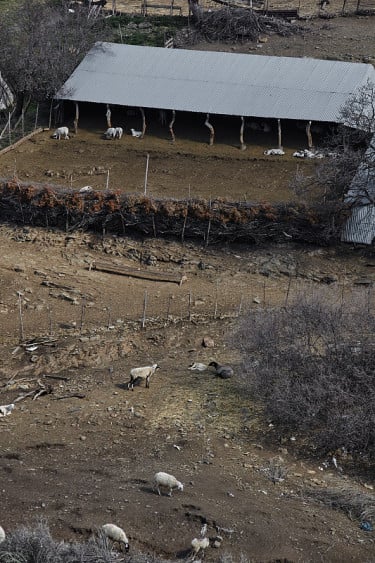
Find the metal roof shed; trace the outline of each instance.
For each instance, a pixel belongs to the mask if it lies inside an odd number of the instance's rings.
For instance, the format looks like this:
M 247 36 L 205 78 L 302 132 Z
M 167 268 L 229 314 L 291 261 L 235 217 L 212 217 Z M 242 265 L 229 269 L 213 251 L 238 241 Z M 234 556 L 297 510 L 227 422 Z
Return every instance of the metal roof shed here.
M 66 82 L 57 96 L 58 99 L 116 105 L 238 116 L 337 122 L 340 108 L 356 90 L 370 81 L 375 83 L 375 70 L 371 64 L 355 63 L 304 58 L 281 57 L 179 49 L 171 49 L 108 43 L 97 43 L 86 56 Z

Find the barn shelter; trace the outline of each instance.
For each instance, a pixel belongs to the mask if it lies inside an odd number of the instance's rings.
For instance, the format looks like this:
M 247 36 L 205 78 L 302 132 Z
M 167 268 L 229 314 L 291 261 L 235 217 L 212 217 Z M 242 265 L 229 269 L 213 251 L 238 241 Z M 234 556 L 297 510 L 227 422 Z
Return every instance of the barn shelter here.
M 351 214 L 344 226 L 341 237 L 342 242 L 371 245 L 375 239 L 375 135 L 374 135 L 365 154 L 365 157 L 359 167 L 351 183 L 350 188 L 346 195 L 345 202 L 352 206 Z
M 125 106 L 139 109 L 142 116 L 142 136 L 147 129 L 145 109 L 154 109 L 171 112 L 168 122 L 171 136 L 174 141 L 173 127 L 177 112 L 190 112 L 206 114 L 205 124 L 210 132 L 210 145 L 214 140 L 215 131 L 209 120 L 211 114 L 238 117 L 241 148 L 245 148 L 243 137 L 245 118 L 268 120 L 278 120 L 278 144 L 281 148 L 281 120 L 297 120 L 305 122 L 309 149 L 313 146 L 311 131 L 311 122 L 337 123 L 341 107 L 355 91 L 369 81 L 375 83 L 375 68 L 369 64 L 355 63 L 304 58 L 281 57 L 179 49 L 171 49 L 100 42 L 94 46 L 65 83 L 56 98 L 75 102 L 76 111 L 74 124 L 77 131 L 79 115 L 79 102 L 104 104 L 108 127 L 111 123 L 111 106 Z

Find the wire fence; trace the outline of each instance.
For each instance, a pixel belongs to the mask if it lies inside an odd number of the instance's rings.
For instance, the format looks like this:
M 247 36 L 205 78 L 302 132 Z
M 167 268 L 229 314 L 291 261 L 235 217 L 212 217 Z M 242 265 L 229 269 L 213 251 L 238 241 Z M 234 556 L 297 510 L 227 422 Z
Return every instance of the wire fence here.
M 218 284 L 214 290 L 208 294 L 200 291 L 194 292 L 186 286 L 181 287 L 170 293 L 166 292 L 161 295 L 159 289 L 139 289 L 135 292 L 124 292 L 124 303 L 106 303 L 87 294 L 63 292 L 56 296 L 51 295 L 38 306 L 33 305 L 27 293 L 20 291 L 12 312 L 8 311 L 9 322 L 7 326 L 8 335 L 13 334 L 16 340 L 25 341 L 44 335 L 57 336 L 115 331 L 121 331 L 129 328 L 133 331 L 161 328 L 182 323 L 203 324 L 214 320 L 238 319 L 248 314 L 251 310 L 262 308 L 287 307 L 304 295 L 313 295 L 317 292 L 324 292 L 331 302 L 338 305 L 356 303 L 362 300 L 370 312 L 374 312 L 375 304 L 372 280 L 365 280 L 357 285 L 351 285 L 338 282 L 326 287 L 315 282 L 290 276 L 281 279 L 253 278 L 247 283 L 235 289 L 230 281 Z

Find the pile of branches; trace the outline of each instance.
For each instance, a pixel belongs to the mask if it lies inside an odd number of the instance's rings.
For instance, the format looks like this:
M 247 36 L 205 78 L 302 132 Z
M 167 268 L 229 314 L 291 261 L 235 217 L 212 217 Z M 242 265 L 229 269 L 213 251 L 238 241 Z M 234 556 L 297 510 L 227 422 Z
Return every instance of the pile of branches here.
M 196 36 L 196 40 L 231 42 L 258 41 L 260 34 L 268 34 L 275 33 L 284 36 L 289 36 L 301 32 L 301 27 L 285 20 L 265 15 L 258 14 L 254 11 L 248 9 L 227 7 L 209 12 L 201 12 L 195 22 Z
M 225 242 L 245 242 L 254 244 L 290 240 L 324 244 L 329 244 L 338 238 L 349 211 L 345 205 L 336 203 L 309 206 L 295 202 L 274 204 L 268 203 L 233 202 L 220 198 L 208 201 L 203 199 L 156 199 L 137 194 L 131 194 L 118 191 L 93 191 L 81 193 L 72 189 L 22 184 L 15 180 L 0 184 L 0 220 L 25 225 L 55 227 L 70 232 L 78 229 L 122 235 L 138 234 L 155 237 L 167 237 L 181 240 L 192 239 L 209 244 L 219 244 Z

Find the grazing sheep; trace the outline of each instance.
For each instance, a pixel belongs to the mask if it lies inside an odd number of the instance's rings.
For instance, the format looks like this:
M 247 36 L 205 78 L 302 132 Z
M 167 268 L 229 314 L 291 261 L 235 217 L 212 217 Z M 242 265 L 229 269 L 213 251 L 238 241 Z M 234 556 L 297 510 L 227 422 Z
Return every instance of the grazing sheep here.
M 201 538 L 194 538 L 191 542 L 192 553 L 193 555 L 193 559 L 194 561 L 196 555 L 201 551 L 204 552 L 205 549 L 210 546 L 209 538 L 205 537 Z M 203 554 L 202 552 L 202 556 L 203 558 Z
M 209 363 L 209 366 L 213 366 L 215 368 L 217 376 L 224 379 L 227 379 L 233 376 L 234 373 L 232 368 L 228 365 L 221 365 L 214 361 L 213 361 Z
M 182 483 L 177 480 L 174 476 L 164 472 L 157 472 L 154 477 L 154 489 L 156 489 L 160 497 L 161 493 L 160 492 L 160 487 L 164 488 L 169 489 L 168 496 L 172 497 L 172 489 L 176 489 L 182 492 L 184 487 Z
M 121 127 L 116 127 L 115 130 L 115 138 L 121 139 L 123 135 L 123 128 Z
M 112 127 L 111 127 L 106 130 L 105 135 L 106 139 L 115 139 L 116 135 L 116 128 Z
M 154 364 L 151 366 L 147 366 L 130 369 L 130 380 L 128 384 L 128 388 L 134 390 L 134 382 L 138 379 L 145 380 L 145 387 L 148 388 L 150 379 L 157 369 L 160 369 L 160 366 L 158 364 Z
M 137 131 L 132 128 L 131 129 L 131 135 L 134 137 L 138 138 L 142 137 L 142 131 Z
M 128 539 L 123 529 L 113 524 L 109 523 L 102 526 L 101 529 L 107 538 L 111 539 L 115 543 L 116 541 L 119 545 L 124 547 L 125 551 L 129 551 L 129 544 Z
M 275 155 L 283 155 L 286 153 L 282 150 L 284 149 L 276 148 L 278 149 L 273 148 L 275 149 L 269 149 L 265 151 L 264 150 L 264 155 L 270 156 Z
M 64 139 L 69 139 L 69 131 L 68 127 L 63 126 L 56 129 L 52 136 L 52 138 L 60 140 L 63 136 Z
M 15 404 L 7 404 L 9 405 L 4 405 L 0 406 L 0 417 L 4 417 L 10 415 L 14 408 L 15 408 Z
M 94 191 L 92 190 L 94 189 L 90 186 L 89 185 L 82 187 L 79 191 L 79 193 L 86 193 Z
M 206 370 L 208 366 L 205 364 L 197 362 L 193 362 L 188 368 L 189 370 L 196 371 L 204 371 Z
M 0 528 L 0 544 L 4 542 L 6 538 L 6 535 L 4 530 L 1 525 Z

